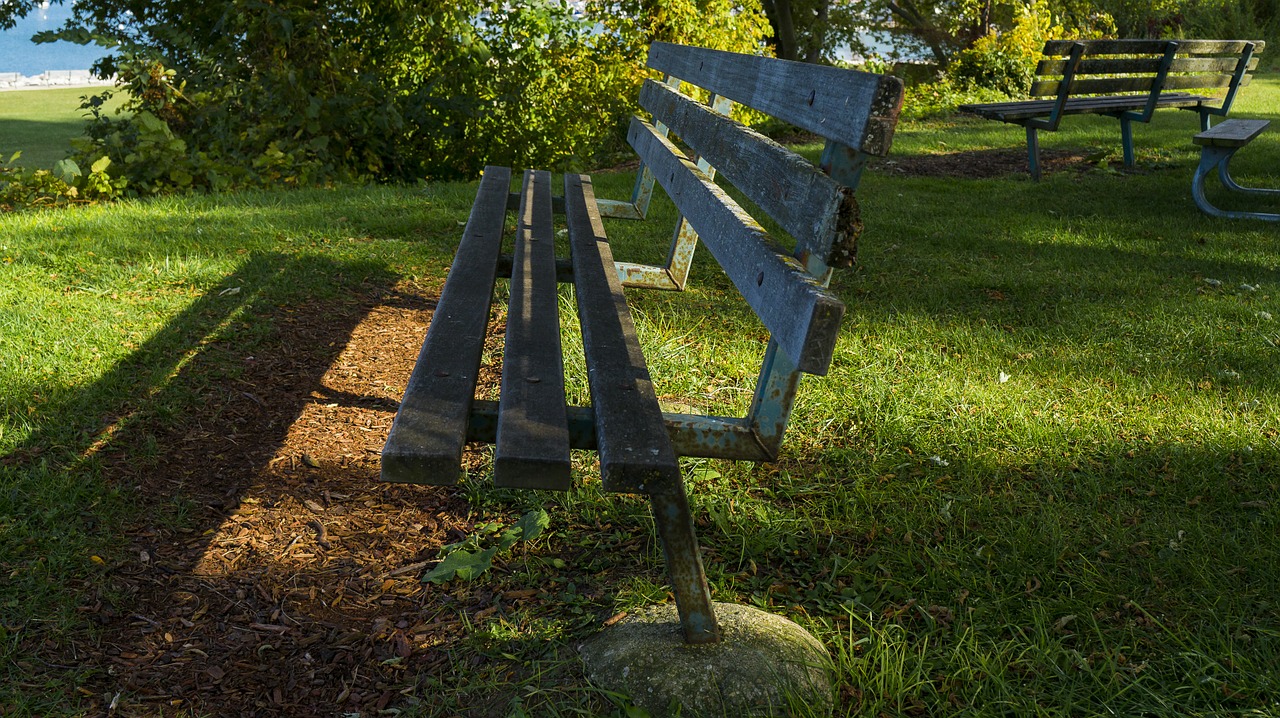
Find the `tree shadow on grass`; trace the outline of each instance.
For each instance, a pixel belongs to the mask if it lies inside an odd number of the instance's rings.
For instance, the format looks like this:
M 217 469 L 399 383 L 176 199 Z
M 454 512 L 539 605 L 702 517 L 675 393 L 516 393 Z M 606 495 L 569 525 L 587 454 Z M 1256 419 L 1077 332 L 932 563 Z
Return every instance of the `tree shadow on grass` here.
M 30 169 L 50 169 L 54 163 L 71 152 L 71 140 L 82 135 L 85 125 L 84 120 L 72 120 L 61 122 L 53 122 L 11 119 L 0 117 L 0 164 L 7 162 L 15 152 L 22 151 L 22 156 L 13 164 Z

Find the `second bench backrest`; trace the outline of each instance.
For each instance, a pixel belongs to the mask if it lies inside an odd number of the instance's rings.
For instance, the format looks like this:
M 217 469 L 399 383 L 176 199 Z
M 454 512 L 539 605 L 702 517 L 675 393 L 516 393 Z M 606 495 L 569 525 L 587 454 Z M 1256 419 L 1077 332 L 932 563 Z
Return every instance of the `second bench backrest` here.
M 648 65 L 666 76 L 665 82 L 646 81 L 639 100 L 654 121 L 633 118 L 628 137 L 644 165 L 633 203 L 647 202 L 646 177 L 656 179 L 673 201 L 682 217 L 676 243 L 692 241 L 704 244 L 772 335 L 750 414 L 743 419 L 669 415 L 678 454 L 733 458 L 772 458 L 785 427 L 800 372 L 825 375 L 832 359 L 844 306 L 826 287 L 831 265 L 849 265 L 861 225 L 853 192 L 867 157 L 887 155 L 902 102 L 902 84 L 897 78 L 830 67 L 660 43 L 651 46 Z M 728 117 L 729 102 L 740 103 L 827 139 L 821 170 L 801 156 Z M 795 239 L 794 249 L 785 248 L 713 181 L 717 171 Z M 750 439 L 730 444 L 764 449 L 764 455 L 744 455 L 724 443 L 725 434 L 750 434 Z M 630 286 L 643 285 L 643 267 L 620 264 L 619 273 Z M 707 103 L 681 93 L 682 81 L 711 93 Z M 671 141 L 673 134 L 697 155 L 689 157 Z M 673 247 L 672 256 L 692 255 L 692 247 Z
M 1227 89 L 1224 103 L 1228 105 L 1237 88 L 1249 84 L 1249 75 L 1258 65 L 1257 56 L 1266 44 L 1261 42 L 1206 40 L 1054 40 L 1046 43 L 1031 91 L 1032 96 L 1058 96 L 1068 86 L 1071 95 L 1107 95 L 1185 90 Z

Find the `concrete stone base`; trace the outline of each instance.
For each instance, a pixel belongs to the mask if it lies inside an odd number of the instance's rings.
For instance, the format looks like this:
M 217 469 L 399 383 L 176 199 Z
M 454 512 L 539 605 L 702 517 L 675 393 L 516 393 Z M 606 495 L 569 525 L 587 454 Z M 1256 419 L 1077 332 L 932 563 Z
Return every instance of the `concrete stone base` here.
M 628 696 L 635 704 L 657 718 L 665 716 L 792 716 L 801 705 L 805 715 L 828 716 L 834 707 L 830 657 L 824 646 L 805 630 L 788 619 L 740 604 L 714 603 L 723 641 L 709 646 L 693 646 L 684 644 L 674 603 L 641 611 L 585 641 L 579 648 L 590 681 L 601 688 Z

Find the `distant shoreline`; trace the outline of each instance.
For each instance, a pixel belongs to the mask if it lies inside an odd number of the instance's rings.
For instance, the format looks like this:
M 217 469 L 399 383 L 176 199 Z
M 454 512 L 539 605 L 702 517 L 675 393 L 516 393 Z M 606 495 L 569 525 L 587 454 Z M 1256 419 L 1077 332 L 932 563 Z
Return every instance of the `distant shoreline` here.
M 12 72 L 8 73 L 0 72 L 0 92 L 10 91 L 35 90 L 65 88 L 84 88 L 107 87 L 115 84 L 114 78 L 104 80 L 94 77 L 89 70 L 63 70 L 59 71 L 47 71 L 38 75 L 30 76 Z

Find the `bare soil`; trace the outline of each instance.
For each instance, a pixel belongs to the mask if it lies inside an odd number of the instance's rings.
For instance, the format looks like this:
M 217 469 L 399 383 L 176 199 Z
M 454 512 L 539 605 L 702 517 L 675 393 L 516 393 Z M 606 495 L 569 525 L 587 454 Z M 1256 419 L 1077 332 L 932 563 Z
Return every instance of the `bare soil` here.
M 474 529 L 458 489 L 380 484 L 378 478 L 380 452 L 431 315 L 434 304 L 423 290 L 403 284 L 391 290 L 371 288 L 357 302 L 281 308 L 268 318 L 274 334 L 249 353 L 228 343 L 216 343 L 183 367 L 172 382 L 203 387 L 199 409 L 162 420 L 122 418 L 95 447 L 108 479 L 136 493 L 146 524 L 123 527 L 130 545 L 125 562 L 109 566 L 102 581 L 80 588 L 87 599 L 80 609 L 99 628 L 93 641 L 44 637 L 30 649 L 34 682 L 42 671 L 87 670 L 87 682 L 78 689 L 90 715 L 330 716 L 349 713 L 375 715 L 415 689 L 417 677 L 447 671 L 450 659 L 443 648 L 463 634 L 462 615 L 482 619 L 501 607 L 539 600 L 536 589 L 496 595 L 480 583 L 444 588 L 419 581 L 443 544 L 460 540 Z M 226 366 L 242 367 L 227 377 Z
M 924 155 L 904 156 L 893 155 L 877 161 L 873 166 L 879 172 L 898 176 L 973 179 L 992 178 L 1020 174 L 1029 176 L 1027 153 L 1024 148 L 977 150 Z M 1068 171 L 1085 172 L 1094 166 L 1089 159 L 1090 152 L 1083 150 L 1051 149 L 1041 148 L 1041 172 L 1047 174 Z

